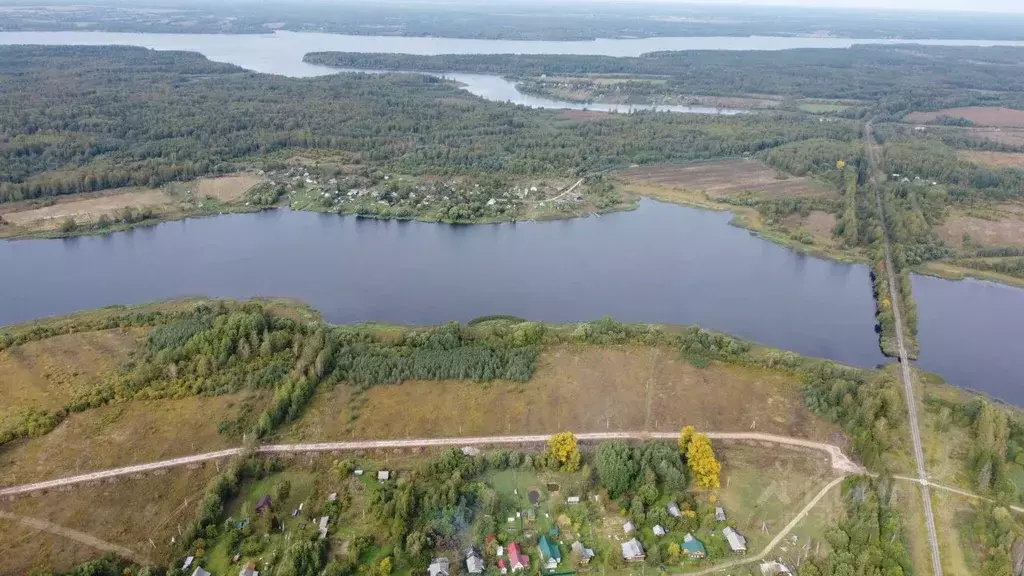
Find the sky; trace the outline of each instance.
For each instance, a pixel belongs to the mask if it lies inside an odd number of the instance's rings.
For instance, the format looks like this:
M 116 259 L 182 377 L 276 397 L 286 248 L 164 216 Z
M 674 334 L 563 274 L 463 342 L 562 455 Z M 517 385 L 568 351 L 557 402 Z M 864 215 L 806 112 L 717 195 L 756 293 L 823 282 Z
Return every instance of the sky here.
M 960 11 L 1018 13 L 1024 13 L 1024 0 L 636 0 L 637 2 L 648 3 L 680 4 L 693 3 L 712 5 L 784 6 L 801 6 L 829 8 L 858 8 L 933 11 Z M 630 0 L 602 0 L 613 2 Z

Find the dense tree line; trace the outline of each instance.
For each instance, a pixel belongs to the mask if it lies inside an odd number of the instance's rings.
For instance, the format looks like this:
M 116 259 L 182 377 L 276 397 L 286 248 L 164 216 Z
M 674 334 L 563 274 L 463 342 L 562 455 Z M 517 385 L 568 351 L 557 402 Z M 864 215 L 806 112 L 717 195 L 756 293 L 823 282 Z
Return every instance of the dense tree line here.
M 904 529 L 898 512 L 890 506 L 895 483 L 882 479 L 872 479 L 861 477 L 853 477 L 844 481 L 842 490 L 847 515 L 835 525 L 829 527 L 824 535 L 832 550 L 825 559 L 812 559 L 801 565 L 798 571 L 799 576 L 846 576 L 865 575 L 888 576 L 909 576 L 914 573 L 912 560 L 908 551 Z
M 968 47 L 858 45 L 845 50 L 825 49 L 798 49 L 779 51 L 737 51 L 721 50 L 654 52 L 635 57 L 575 55 L 455 54 L 428 56 L 391 54 L 321 52 L 306 54 L 306 62 L 345 68 L 487 73 L 521 78 L 564 75 L 609 74 L 664 77 L 671 81 L 660 86 L 668 94 L 732 95 L 761 94 L 796 97 L 863 100 L 872 103 L 885 101 L 893 110 L 940 108 L 971 97 L 972 90 L 987 90 L 989 101 L 1009 92 L 1008 102 L 1017 102 L 1024 91 L 1024 76 L 1020 75 L 1023 48 L 1007 47 L 984 48 Z M 659 85 L 645 84 L 643 91 L 657 90 Z
M 557 121 L 558 111 L 540 111 L 471 98 L 439 78 L 421 75 L 346 74 L 299 79 L 249 73 L 229 65 L 213 63 L 194 53 L 161 52 L 129 47 L 65 47 L 9 46 L 0 48 L 0 202 L 132 185 L 149 186 L 271 162 L 275 152 L 304 149 L 329 150 L 349 162 L 413 174 L 460 174 L 561 175 L 585 173 L 613 166 L 751 154 L 788 142 L 815 137 L 850 139 L 855 136 L 852 124 L 815 122 L 796 116 L 725 117 L 659 113 L 621 115 L 597 122 Z

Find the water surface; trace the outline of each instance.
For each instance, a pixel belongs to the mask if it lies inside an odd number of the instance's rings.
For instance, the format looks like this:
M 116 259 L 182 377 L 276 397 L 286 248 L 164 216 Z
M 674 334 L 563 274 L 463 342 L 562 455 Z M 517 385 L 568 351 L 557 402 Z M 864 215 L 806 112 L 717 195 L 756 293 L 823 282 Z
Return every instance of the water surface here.
M 590 321 L 608 315 L 625 322 L 698 324 L 783 348 L 863 366 L 883 363 L 873 330 L 873 305 L 867 268 L 812 258 L 764 241 L 726 223 L 732 215 L 644 201 L 637 211 L 573 220 L 492 225 L 454 226 L 412 222 L 390 222 L 285 210 L 177 221 L 123 233 L 63 240 L 31 240 L 0 243 L 0 259 L 6 280 L 0 284 L 0 325 L 112 304 L 138 303 L 187 295 L 230 297 L 277 296 L 304 299 L 332 322 L 382 321 L 410 324 L 434 324 L 492 314 L 508 314 L 550 322 Z

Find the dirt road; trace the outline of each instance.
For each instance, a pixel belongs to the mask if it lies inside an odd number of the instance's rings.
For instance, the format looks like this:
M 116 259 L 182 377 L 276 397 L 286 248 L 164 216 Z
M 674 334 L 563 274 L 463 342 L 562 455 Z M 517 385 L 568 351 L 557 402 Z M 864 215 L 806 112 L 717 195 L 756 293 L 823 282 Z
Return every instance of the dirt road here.
M 265 454 L 319 452 L 461 446 L 540 444 L 548 442 L 550 435 L 521 435 L 513 436 L 380 440 L 299 444 L 264 445 L 254 448 L 255 452 Z M 4 497 L 98 481 L 134 474 L 228 458 L 244 453 L 245 448 L 235 448 L 144 464 L 129 466 L 0 489 L 0 497 Z M 829 455 L 833 469 L 845 473 L 858 473 L 863 470 L 845 455 L 838 446 L 803 439 L 757 433 L 707 432 L 708 437 L 717 440 L 752 441 L 773 443 L 821 451 Z M 605 433 L 583 433 L 575 435 L 580 442 L 618 440 L 676 440 L 679 432 L 609 432 Z
M 105 552 L 111 552 L 141 565 L 154 565 L 150 560 L 132 550 L 100 539 L 85 533 L 58 525 L 44 520 L 19 516 L 0 510 L 0 519 L 18 523 L 35 530 L 48 532 Z

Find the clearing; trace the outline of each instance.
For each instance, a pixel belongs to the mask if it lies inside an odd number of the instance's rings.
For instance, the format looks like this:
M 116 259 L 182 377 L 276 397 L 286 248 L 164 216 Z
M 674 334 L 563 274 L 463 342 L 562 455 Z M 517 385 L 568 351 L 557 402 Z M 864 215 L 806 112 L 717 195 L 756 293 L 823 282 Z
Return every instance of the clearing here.
M 756 160 L 746 159 L 708 162 L 688 165 L 657 166 L 633 168 L 619 172 L 618 176 L 626 183 L 627 189 L 636 184 L 681 191 L 700 191 L 710 200 L 746 194 L 767 198 L 802 197 L 836 194 L 829 187 L 809 178 L 788 176 Z M 670 194 L 664 199 L 670 199 Z
M 127 207 L 134 209 L 148 207 L 156 209 L 172 202 L 173 198 L 164 191 L 159 189 L 122 188 L 97 194 L 91 194 L 89 198 L 82 199 L 82 195 L 73 195 L 60 198 L 53 205 L 30 209 L 31 204 L 23 204 L 27 209 L 18 212 L 16 207 L 11 211 L 2 215 L 4 219 L 14 225 L 23 226 L 33 224 L 44 229 L 58 229 L 66 218 L 72 218 L 82 222 L 91 222 L 103 215 L 111 216 Z
M 947 108 L 942 110 L 927 112 L 913 112 L 905 117 L 906 122 L 925 123 L 931 122 L 942 116 L 967 119 L 979 126 L 1012 127 L 1024 127 L 1024 111 L 1001 107 L 974 107 Z
M 24 410 L 31 408 L 56 410 L 61 408 L 76 395 L 86 392 L 105 376 L 116 370 L 119 364 L 128 358 L 130 352 L 138 346 L 144 331 L 114 329 L 62 335 L 13 347 L 0 352 L 0 398 L 4 399 L 0 407 L 0 430 Z
M 1012 146 L 1024 146 L 1024 130 L 1019 130 L 995 128 L 964 128 L 963 131 L 968 137 L 985 140 L 989 140 Z
M 1001 168 L 1024 168 L 1024 153 L 1014 153 L 983 151 L 965 151 L 958 152 L 961 157 L 972 162 L 986 166 Z
M 984 246 L 1024 246 L 1024 204 L 1009 202 L 994 205 L 986 209 L 951 209 L 950 213 L 938 230 L 944 242 L 957 248 L 963 248 L 965 234 L 969 237 L 972 243 Z
M 214 465 L 210 464 L 203 468 L 191 470 L 184 468 L 168 470 L 160 474 L 77 487 L 72 491 L 55 491 L 35 497 L 0 503 L 0 510 L 18 515 L 47 521 L 129 549 L 154 561 L 166 564 L 171 561 L 171 537 L 178 534 L 178 526 L 186 524 L 194 516 L 198 501 L 210 479 L 217 473 Z M 26 557 L 45 556 L 48 562 L 44 568 L 64 570 L 91 557 L 99 557 L 103 552 L 62 537 L 43 532 L 35 532 L 40 536 L 44 534 L 50 537 L 37 541 L 34 536 L 20 543 Z M 10 560 L 12 573 L 35 565 L 24 557 Z M 24 530 L 28 529 L 13 522 L 0 520 L 0 535 L 4 527 L 14 526 Z M 0 573 L 6 573 L 0 559 Z
M 143 188 L 119 188 L 90 193 L 70 195 L 8 204 L 0 207 L 0 216 L 12 226 L 3 233 L 7 236 L 28 233 L 53 232 L 59 230 L 67 219 L 72 218 L 79 224 L 96 224 L 102 215 L 115 220 L 126 207 L 136 211 L 145 208 L 151 210 L 154 218 L 170 218 L 222 209 L 224 205 L 240 202 L 246 192 L 266 179 L 252 174 L 234 174 L 215 178 L 202 178 L 188 182 L 173 182 L 159 189 Z
M 42 437 L 15 441 L 0 449 L 0 485 L 14 485 L 34 481 L 171 458 L 236 446 L 242 442 L 218 432 L 219 421 L 235 419 L 243 410 L 262 411 L 262 398 L 247 393 L 213 397 L 192 397 L 183 399 L 139 401 L 111 405 L 71 415 L 55 429 Z
M 3 542 L 3 554 L 0 554 L 0 575 L 19 575 L 39 573 L 62 573 L 101 554 L 93 548 L 48 532 L 36 530 L 13 521 L 0 520 L 0 542 Z
M 550 433 L 562 430 L 585 432 L 653 430 L 677 430 L 689 424 L 701 429 L 720 431 L 758 431 L 825 441 L 836 429 L 806 410 L 798 378 L 783 372 L 715 363 L 701 370 L 680 359 L 676 350 L 634 346 L 584 346 L 562 345 L 544 350 L 532 381 L 479 383 L 459 381 L 410 381 L 397 385 L 377 386 L 362 394 L 343 384 L 317 395 L 304 417 L 283 435 L 288 442 L 355 439 Z

